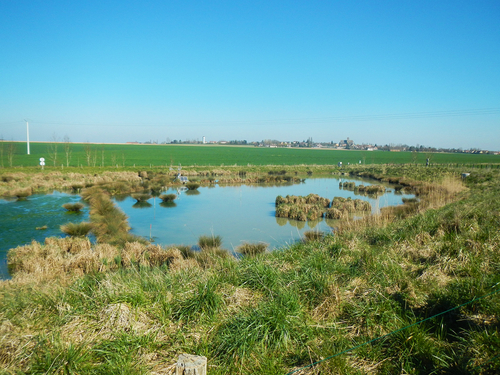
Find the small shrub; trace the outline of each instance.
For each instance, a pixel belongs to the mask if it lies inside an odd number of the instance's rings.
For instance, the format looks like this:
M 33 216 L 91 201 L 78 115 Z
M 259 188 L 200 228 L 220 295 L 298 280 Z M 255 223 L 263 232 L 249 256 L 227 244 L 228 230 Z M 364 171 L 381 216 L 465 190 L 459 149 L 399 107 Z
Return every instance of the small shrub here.
M 188 190 L 197 190 L 200 186 L 200 184 L 193 182 L 189 182 L 184 185 L 186 186 Z

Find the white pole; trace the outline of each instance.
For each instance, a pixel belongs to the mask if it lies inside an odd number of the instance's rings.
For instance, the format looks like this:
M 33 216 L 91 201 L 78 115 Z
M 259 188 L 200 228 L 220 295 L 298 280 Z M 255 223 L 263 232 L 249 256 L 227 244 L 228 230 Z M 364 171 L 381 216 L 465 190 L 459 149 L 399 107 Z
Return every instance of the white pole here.
M 30 155 L 30 151 L 29 138 L 29 125 L 27 120 L 24 121 L 26 121 L 27 129 L 27 154 Z

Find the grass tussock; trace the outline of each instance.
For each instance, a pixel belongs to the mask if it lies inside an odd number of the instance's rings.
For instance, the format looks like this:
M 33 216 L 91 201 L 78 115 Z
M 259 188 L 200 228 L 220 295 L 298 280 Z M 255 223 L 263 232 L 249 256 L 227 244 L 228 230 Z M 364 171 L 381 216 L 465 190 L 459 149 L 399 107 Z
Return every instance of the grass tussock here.
M 71 236 L 82 237 L 87 236 L 92 230 L 92 224 L 88 222 L 72 223 L 70 222 L 60 227 L 61 231 L 66 234 Z
M 245 256 L 252 257 L 265 253 L 267 250 L 268 244 L 260 242 L 261 243 L 250 243 L 246 242 L 236 248 L 236 252 L 237 252 Z
M 287 218 L 300 221 L 317 220 L 323 217 L 324 215 L 325 208 L 329 206 L 330 202 L 327 198 L 323 198 L 316 194 L 310 194 L 304 197 L 300 196 L 285 196 L 287 197 L 278 196 L 275 201 L 276 209 L 275 217 Z
M 169 203 L 174 201 L 177 197 L 177 195 L 175 194 L 164 194 L 159 196 L 159 198 L 165 203 Z
M 153 197 L 151 196 L 153 195 L 146 193 L 134 193 L 136 194 L 131 194 L 131 197 L 137 201 L 138 202 L 145 202 Z
M 332 201 L 331 207 L 326 210 L 325 217 L 329 219 L 347 219 L 350 214 L 357 212 L 370 212 L 372 208 L 370 203 L 366 201 L 359 199 L 355 199 L 339 197 L 335 197 Z
M 147 245 L 137 242 L 126 242 L 123 247 L 114 246 L 109 244 L 100 244 L 92 245 L 88 239 L 74 236 L 75 237 L 60 238 L 48 237 L 43 245 L 35 241 L 28 245 L 21 246 L 11 250 L 8 255 L 8 265 L 14 281 L 21 282 L 56 280 L 71 280 L 77 277 L 98 272 L 107 272 L 127 268 L 141 267 L 146 268 L 165 266 L 171 266 L 175 269 L 181 269 L 187 266 L 198 266 L 191 262 L 186 265 L 182 264 L 186 258 L 177 248 L 163 248 L 158 245 Z
M 199 237 L 198 242 L 199 247 L 203 250 L 211 249 L 220 248 L 220 247 L 222 243 L 222 237 L 217 235 L 203 235 Z
M 17 189 L 12 192 L 12 196 L 14 196 L 21 200 L 25 199 L 31 195 L 32 195 L 32 189 L 28 187 L 29 188 Z
M 200 186 L 200 184 L 195 182 L 189 182 L 185 184 L 186 188 L 189 190 L 197 190 Z
M 84 204 L 77 202 L 79 203 L 67 203 L 62 205 L 63 208 L 70 212 L 80 212 L 80 211 L 84 206 Z
M 326 235 L 323 232 L 315 230 L 311 230 L 304 232 L 305 241 L 320 241 Z

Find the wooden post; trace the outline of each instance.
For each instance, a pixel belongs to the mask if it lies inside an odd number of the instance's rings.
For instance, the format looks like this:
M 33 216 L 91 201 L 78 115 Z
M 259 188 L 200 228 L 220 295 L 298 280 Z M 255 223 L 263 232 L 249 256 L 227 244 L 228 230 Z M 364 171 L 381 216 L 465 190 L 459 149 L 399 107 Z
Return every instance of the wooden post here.
M 176 366 L 176 370 L 175 375 L 206 375 L 207 371 L 207 358 L 203 356 L 199 356 L 186 354 L 181 354 L 178 359 Z

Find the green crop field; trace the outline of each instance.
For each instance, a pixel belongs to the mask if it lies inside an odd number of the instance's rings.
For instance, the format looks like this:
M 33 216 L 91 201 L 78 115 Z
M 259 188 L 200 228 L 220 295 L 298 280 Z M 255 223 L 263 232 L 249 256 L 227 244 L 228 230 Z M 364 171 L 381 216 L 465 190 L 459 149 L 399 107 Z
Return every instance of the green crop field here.
M 68 165 L 73 167 L 82 166 L 108 167 L 115 166 L 176 166 L 180 164 L 184 166 L 223 166 L 272 165 L 335 165 L 341 162 L 345 165 L 349 164 L 403 164 L 414 163 L 425 164 L 427 157 L 434 164 L 493 164 L 500 163 L 500 155 L 480 154 L 421 153 L 401 152 L 343 150 L 295 148 L 268 148 L 241 146 L 187 145 L 137 145 L 115 144 L 70 144 L 71 152 Z M 20 142 L 0 142 L 0 166 L 10 166 L 9 156 L 12 156 L 12 166 L 37 166 L 41 157 L 45 158 L 46 167 L 67 165 L 64 143 L 30 143 L 30 155 L 26 154 L 26 143 Z

